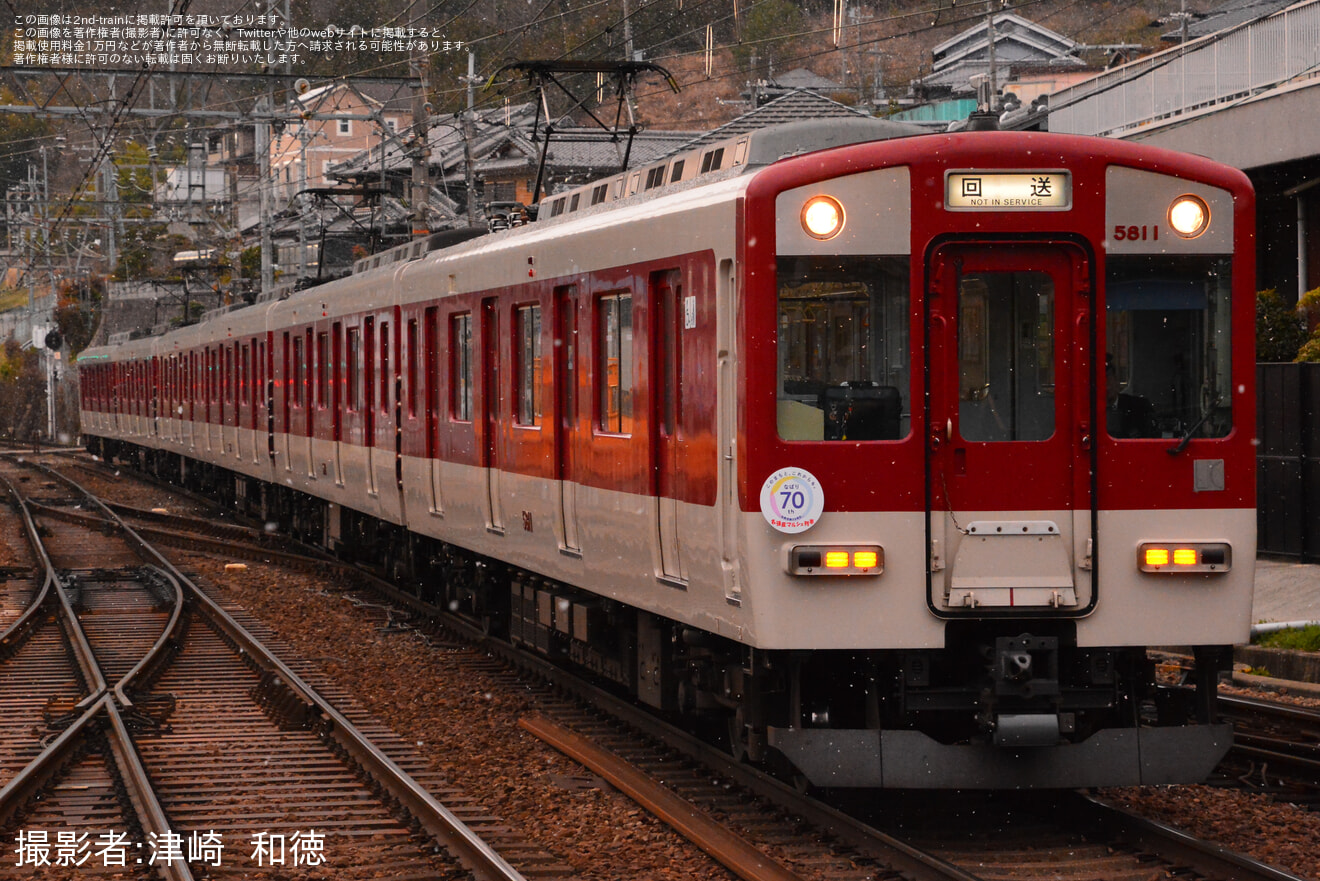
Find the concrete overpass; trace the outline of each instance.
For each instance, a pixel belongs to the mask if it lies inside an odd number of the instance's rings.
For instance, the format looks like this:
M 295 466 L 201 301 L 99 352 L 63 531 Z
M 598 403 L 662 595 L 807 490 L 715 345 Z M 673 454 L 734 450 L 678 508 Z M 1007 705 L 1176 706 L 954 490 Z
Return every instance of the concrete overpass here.
M 1111 70 L 1050 97 L 1049 130 L 1116 137 L 1206 156 L 1244 170 L 1256 185 L 1258 200 L 1258 288 L 1275 287 L 1288 298 L 1320 286 L 1320 0 L 1306 1 Z

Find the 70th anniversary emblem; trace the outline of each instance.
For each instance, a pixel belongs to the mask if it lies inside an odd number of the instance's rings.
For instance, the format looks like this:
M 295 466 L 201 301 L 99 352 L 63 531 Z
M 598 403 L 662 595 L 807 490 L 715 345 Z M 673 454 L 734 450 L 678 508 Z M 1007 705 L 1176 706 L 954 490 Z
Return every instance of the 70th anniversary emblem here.
M 791 467 L 778 470 L 770 475 L 763 484 L 760 496 L 760 504 L 763 515 L 769 524 L 778 531 L 786 533 L 798 533 L 807 530 L 819 520 L 824 506 L 824 495 L 821 485 L 814 475 L 804 469 Z

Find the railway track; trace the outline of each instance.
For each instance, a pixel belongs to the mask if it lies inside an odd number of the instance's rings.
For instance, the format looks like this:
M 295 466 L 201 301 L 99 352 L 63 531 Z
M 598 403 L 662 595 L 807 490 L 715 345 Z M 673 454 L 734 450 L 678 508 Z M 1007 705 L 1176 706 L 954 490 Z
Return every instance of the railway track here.
M 1234 723 L 1236 733 L 1234 747 L 1228 761 L 1220 770 L 1224 777 L 1247 789 L 1267 793 L 1273 797 L 1320 810 L 1320 710 L 1237 696 L 1220 696 L 1220 714 Z
M 930 827 L 918 824 L 909 799 L 897 804 L 887 797 L 868 799 L 866 804 L 826 803 L 729 759 L 723 753 L 575 679 L 566 679 L 558 668 L 492 643 L 460 621 L 448 620 L 438 631 L 423 623 L 438 611 L 379 583 L 360 601 L 379 608 L 382 596 L 410 609 L 386 613 L 391 628 L 414 614 L 418 625 L 460 665 L 467 659 L 485 676 L 507 677 L 510 689 L 535 690 L 539 715 L 526 721 L 532 731 L 546 718 L 559 732 L 548 740 L 584 741 L 632 767 L 634 775 L 681 800 L 665 819 L 676 827 L 696 815 L 730 826 L 735 837 L 764 857 L 759 868 L 740 877 L 835 879 L 881 878 L 946 879 L 1061 877 L 1106 879 L 1179 877 L 1190 867 L 1202 878 L 1288 879 L 1295 877 L 1082 797 L 1051 799 L 1043 812 L 1040 796 L 1004 807 L 1005 797 L 930 796 Z M 579 783 L 588 788 L 603 784 L 622 785 L 600 767 L 589 764 Z M 452 649 L 465 639 L 471 650 Z M 645 805 L 648 797 L 629 794 Z M 359 572 L 356 583 L 369 581 Z
M 1232 723 L 1235 732 L 1233 749 L 1216 770 L 1215 781 L 1219 786 L 1230 786 L 1320 810 L 1320 710 L 1275 700 L 1220 693 L 1217 706 L 1220 717 Z M 1190 691 L 1180 684 L 1190 665 L 1190 659 L 1174 653 L 1163 653 L 1161 662 L 1173 684 L 1165 687 Z
M 517 879 L 524 876 L 459 817 L 481 819 L 486 813 L 431 773 L 394 738 L 383 746 L 363 736 L 362 730 L 112 514 L 102 507 L 94 523 L 85 522 L 95 505 L 79 488 L 15 473 L 41 506 L 21 504 L 30 539 L 45 563 L 44 590 L 31 596 L 19 621 L 5 631 L 4 681 L 26 676 L 41 662 L 53 668 L 47 693 L 38 693 L 43 725 L 30 706 L 18 731 L 6 730 L 6 779 L 0 795 L 0 822 L 15 843 L 19 869 L 53 860 L 57 842 L 103 871 L 127 870 L 169 878 L 188 878 L 200 866 L 209 877 L 237 876 L 260 867 L 291 866 L 302 877 L 381 877 Z M 562 867 L 506 830 L 497 830 L 507 851 L 518 851 L 531 873 L 554 877 Z M 59 661 L 47 634 L 57 631 L 74 649 L 74 661 Z M 50 722 L 63 729 L 46 749 Z M 440 802 L 433 792 L 451 797 L 453 809 Z

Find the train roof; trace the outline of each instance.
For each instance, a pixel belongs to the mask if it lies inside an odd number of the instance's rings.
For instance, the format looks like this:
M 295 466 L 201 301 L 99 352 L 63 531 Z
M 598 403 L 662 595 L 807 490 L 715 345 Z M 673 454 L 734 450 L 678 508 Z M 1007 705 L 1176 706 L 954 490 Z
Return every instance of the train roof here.
M 783 123 L 670 155 L 662 160 L 618 173 L 543 199 L 532 225 L 540 225 L 590 211 L 608 210 L 624 200 L 635 201 L 634 197 L 653 198 L 679 190 L 723 180 L 788 157 L 847 145 L 927 134 L 925 129 L 907 124 L 860 116 L 853 118 L 831 118 Z M 446 231 L 355 261 L 353 275 L 375 271 L 399 262 L 416 260 L 433 251 L 447 248 L 483 233 L 487 230 L 458 229 Z
M 771 126 L 674 154 L 662 160 L 557 194 L 541 201 L 537 223 L 588 208 L 621 200 L 642 193 L 658 195 L 665 191 L 765 166 L 784 158 L 852 144 L 921 135 L 928 133 L 919 126 L 860 116 L 854 119 L 836 118 L 798 121 Z

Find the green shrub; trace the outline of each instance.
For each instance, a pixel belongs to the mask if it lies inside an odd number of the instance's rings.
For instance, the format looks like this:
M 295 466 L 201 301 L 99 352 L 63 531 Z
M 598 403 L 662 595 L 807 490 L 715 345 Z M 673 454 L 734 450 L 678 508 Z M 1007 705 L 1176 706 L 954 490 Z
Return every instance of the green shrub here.
M 1297 358 L 1299 350 L 1307 337 L 1304 325 L 1297 311 L 1285 303 L 1275 289 L 1267 289 L 1257 293 L 1256 316 L 1256 345 L 1258 362 L 1277 363 L 1290 362 Z
M 1320 625 L 1314 625 L 1303 628 L 1284 630 L 1261 635 L 1256 642 L 1261 646 L 1299 651 L 1320 652 Z

